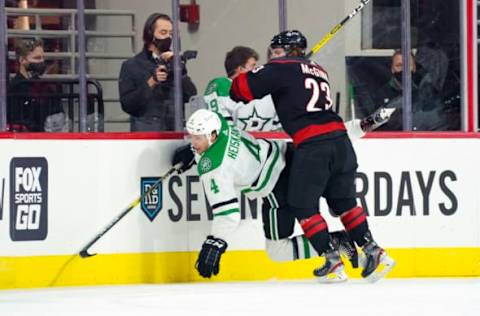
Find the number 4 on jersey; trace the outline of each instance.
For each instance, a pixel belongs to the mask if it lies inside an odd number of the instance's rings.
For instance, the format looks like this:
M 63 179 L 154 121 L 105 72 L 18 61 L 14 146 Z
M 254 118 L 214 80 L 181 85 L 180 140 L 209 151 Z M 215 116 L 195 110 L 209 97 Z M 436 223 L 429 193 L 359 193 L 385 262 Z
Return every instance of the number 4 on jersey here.
M 219 188 L 214 179 L 211 179 L 210 188 L 212 192 L 216 194 L 219 193 Z
M 325 82 L 320 82 L 320 86 L 316 79 L 310 78 L 306 78 L 304 84 L 306 89 L 312 89 L 312 95 L 306 107 L 306 112 L 316 112 L 325 110 L 329 110 L 332 107 L 333 103 L 331 99 L 329 85 Z M 320 96 L 320 90 L 322 91 L 325 97 L 325 104 L 317 104 Z

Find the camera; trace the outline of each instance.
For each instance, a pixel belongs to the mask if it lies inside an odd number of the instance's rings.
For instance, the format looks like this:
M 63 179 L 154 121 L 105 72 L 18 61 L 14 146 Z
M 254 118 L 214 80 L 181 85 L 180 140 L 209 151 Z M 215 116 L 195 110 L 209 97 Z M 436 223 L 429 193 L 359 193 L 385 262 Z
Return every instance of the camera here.
M 159 58 L 160 59 L 156 59 L 157 65 L 162 65 L 166 67 L 165 72 L 167 72 L 167 78 L 166 82 L 173 82 L 174 72 L 173 58 L 166 60 Z M 184 52 L 183 52 L 180 57 L 181 63 L 181 70 L 182 76 L 186 75 L 187 74 L 186 65 L 187 61 L 193 59 L 197 57 L 198 52 L 193 50 L 188 50 Z

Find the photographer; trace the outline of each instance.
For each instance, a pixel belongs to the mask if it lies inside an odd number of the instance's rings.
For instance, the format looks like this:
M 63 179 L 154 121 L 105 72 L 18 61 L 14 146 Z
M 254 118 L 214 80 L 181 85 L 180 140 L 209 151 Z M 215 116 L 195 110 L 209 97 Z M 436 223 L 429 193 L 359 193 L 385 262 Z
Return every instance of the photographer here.
M 172 21 L 168 15 L 157 13 L 152 13 L 145 23 L 143 33 L 144 48 L 140 53 L 124 62 L 121 67 L 119 83 L 120 102 L 124 111 L 131 115 L 131 131 L 163 131 L 174 130 L 175 113 L 174 102 L 173 74 L 171 65 L 173 61 L 173 54 L 170 50 L 172 38 Z M 196 94 L 196 87 L 186 73 L 186 69 L 183 63 L 182 80 L 183 99 L 186 103 L 190 97 Z

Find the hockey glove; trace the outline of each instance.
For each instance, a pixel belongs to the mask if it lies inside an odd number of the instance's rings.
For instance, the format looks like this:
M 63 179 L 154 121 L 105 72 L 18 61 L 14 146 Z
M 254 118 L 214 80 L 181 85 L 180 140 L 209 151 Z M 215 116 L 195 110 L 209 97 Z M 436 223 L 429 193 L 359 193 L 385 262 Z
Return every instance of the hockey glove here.
M 367 117 L 363 118 L 361 121 L 361 127 L 364 132 L 369 132 L 374 130 L 384 124 L 388 121 L 395 110 L 395 108 L 386 108 L 382 107 L 378 109 L 373 113 Z
M 217 275 L 219 271 L 219 265 L 221 256 L 227 248 L 227 243 L 223 240 L 209 235 L 203 244 L 196 263 L 196 268 L 199 273 L 202 277 L 209 278 L 213 275 Z
M 191 145 L 187 145 L 177 148 L 173 156 L 172 163 L 174 166 L 180 162 L 182 163 L 178 170 L 179 173 L 182 173 L 190 169 L 193 165 L 195 163 L 194 154 L 191 148 Z

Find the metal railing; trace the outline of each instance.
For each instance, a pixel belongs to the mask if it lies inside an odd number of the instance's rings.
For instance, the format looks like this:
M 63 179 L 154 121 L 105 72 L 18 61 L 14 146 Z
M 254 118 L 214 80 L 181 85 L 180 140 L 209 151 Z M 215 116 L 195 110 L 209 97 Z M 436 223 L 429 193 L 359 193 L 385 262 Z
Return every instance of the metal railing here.
M 8 18 L 25 16 L 32 17 L 34 24 L 33 29 L 25 30 L 8 28 L 6 31 L 7 38 L 16 38 L 35 37 L 45 39 L 65 39 L 67 42 L 60 52 L 45 52 L 45 56 L 47 60 L 67 60 L 66 66 L 62 74 L 45 74 L 42 78 L 55 80 L 60 79 L 66 80 L 69 79 L 79 80 L 79 69 L 81 56 L 78 45 L 79 33 L 77 27 L 77 19 L 79 14 L 77 9 L 43 9 L 31 8 L 27 9 L 11 8 L 5 8 L 5 16 Z M 96 38 L 113 39 L 124 39 L 129 41 L 128 45 L 130 49 L 122 49 L 121 53 L 116 51 L 112 52 L 85 52 L 85 59 L 90 62 L 94 61 L 115 60 L 121 61 L 132 57 L 136 51 L 135 13 L 130 11 L 122 10 L 88 9 L 83 10 L 85 16 L 96 17 L 128 17 L 127 28 L 123 33 L 117 30 L 110 32 L 106 31 L 88 30 L 83 31 L 87 40 Z M 86 78 L 90 80 L 101 81 L 117 81 L 119 73 L 92 73 L 86 66 Z M 42 17 L 59 17 L 64 20 L 58 23 L 63 29 L 58 30 L 42 29 Z M 106 91 L 111 97 L 105 98 L 105 102 L 110 103 L 119 103 L 118 91 Z M 7 58 L 11 60 L 15 59 L 15 51 L 7 51 Z M 124 123 L 129 121 L 126 119 L 121 121 Z
M 69 38 L 69 50 L 62 52 L 48 52 L 44 55 L 48 58 L 59 59 L 70 59 L 70 73 L 62 76 L 69 78 L 76 78 L 78 74 L 75 67 L 76 61 L 79 57 L 76 45 L 76 38 L 79 32 L 75 29 L 77 9 L 29 9 L 5 8 L 7 17 L 33 16 L 35 20 L 35 29 L 31 30 L 7 29 L 7 38 L 31 37 L 54 38 Z M 97 37 L 110 38 L 126 38 L 130 39 L 131 53 L 124 54 L 112 53 L 104 53 L 86 52 L 87 59 L 125 59 L 131 57 L 136 50 L 135 39 L 136 34 L 135 29 L 135 13 L 123 10 L 109 10 L 85 9 L 85 15 L 96 16 L 125 16 L 131 18 L 131 31 L 127 32 L 84 31 L 87 38 Z M 41 16 L 69 16 L 69 23 L 66 30 L 46 30 L 42 29 Z M 89 78 L 100 80 L 118 80 L 118 74 L 112 75 L 97 75 L 86 73 Z M 7 56 L 11 59 L 15 59 L 15 52 L 9 51 Z
M 31 79 L 21 83 L 22 87 L 29 92 L 8 93 L 8 100 L 16 105 L 20 105 L 26 102 L 35 102 L 37 106 L 25 108 L 21 106 L 16 107 L 20 114 L 20 117 L 33 117 L 33 113 L 25 113 L 21 111 L 33 112 L 38 110 L 38 107 L 43 107 L 43 111 L 49 111 L 49 106 L 62 107 L 68 118 L 68 132 L 80 131 L 80 95 L 79 91 L 80 81 L 77 79 L 57 78 L 59 79 Z M 103 91 L 102 87 L 96 79 L 87 79 L 86 84 L 92 91 L 87 92 L 88 114 L 87 112 L 89 122 L 86 131 L 91 132 L 102 132 L 104 129 L 104 106 Z M 31 92 L 34 86 L 39 86 L 43 88 L 32 95 Z M 23 121 L 13 124 L 18 125 L 23 123 Z M 75 128 L 76 124 L 79 127 Z

